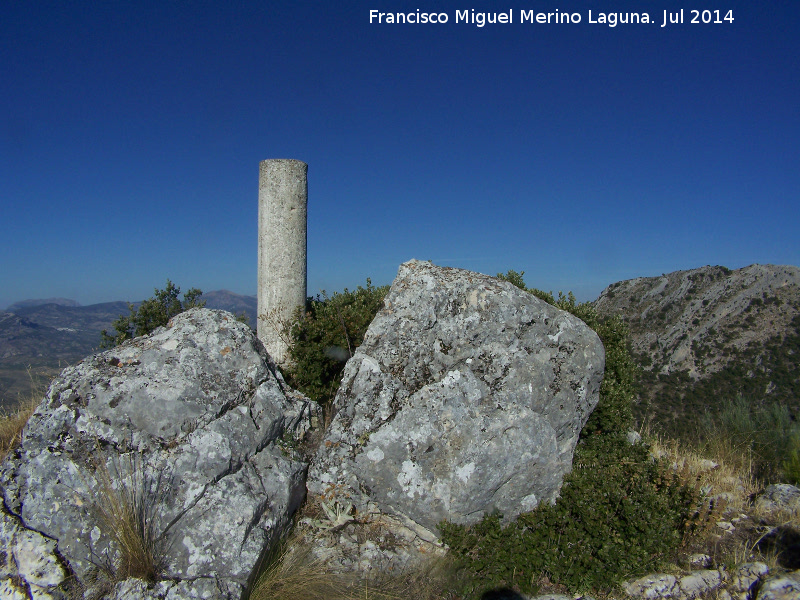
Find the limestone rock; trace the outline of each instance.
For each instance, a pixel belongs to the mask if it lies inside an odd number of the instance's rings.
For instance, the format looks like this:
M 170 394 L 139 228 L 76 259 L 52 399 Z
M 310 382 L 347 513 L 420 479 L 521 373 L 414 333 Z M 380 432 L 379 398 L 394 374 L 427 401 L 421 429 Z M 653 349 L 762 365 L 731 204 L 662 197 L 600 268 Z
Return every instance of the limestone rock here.
M 652 574 L 624 584 L 623 587 L 626 593 L 633 598 L 641 598 L 649 600 L 656 599 L 678 597 L 681 593 L 681 589 L 678 581 L 675 576 L 668 574 Z
M 363 343 L 346 366 L 334 406 L 337 413 L 309 470 L 308 490 L 317 496 L 352 503 L 359 515 L 377 509 L 433 533 L 441 520 L 472 524 L 496 508 L 508 518 L 556 499 L 565 473 L 569 471 L 578 435 L 596 404 L 604 366 L 604 349 L 597 335 L 581 321 L 502 280 L 463 270 L 438 267 L 426 262 L 411 261 L 402 265 L 380 311 L 370 326 Z
M 712 560 L 710 556 L 706 554 L 701 554 L 692 554 L 689 558 L 689 564 L 694 568 L 706 568 L 711 566 Z
M 789 484 L 774 484 L 767 487 L 763 493 L 757 499 L 755 505 L 758 510 L 769 512 L 779 510 L 800 511 L 800 488 Z
M 746 596 L 751 595 L 761 580 L 767 576 L 769 569 L 765 563 L 759 562 L 741 564 L 734 572 L 731 582 L 731 590 L 736 593 Z
M 69 574 L 56 553 L 56 542 L 35 531 L 25 528 L 19 519 L 0 509 L 0 598 L 28 600 L 28 593 L 41 600 L 60 600 L 66 597 L 59 588 Z
M 626 433 L 626 438 L 629 444 L 634 445 L 638 444 L 641 440 L 641 435 L 637 432 L 632 430 L 627 432 Z
M 214 598 L 239 598 L 267 549 L 289 527 L 291 515 L 303 500 L 306 464 L 279 443 L 288 436 L 303 437 L 316 406 L 287 388 L 256 336 L 229 313 L 195 308 L 175 317 L 167 327 L 94 356 L 62 371 L 26 426 L 20 448 L 0 466 L 0 487 L 7 509 L 29 529 L 56 541 L 58 552 L 79 581 L 119 562 L 120 551 L 110 532 L 114 527 L 101 516 L 110 498 L 128 495 L 145 502 L 147 517 L 162 541 L 163 575 L 173 588 L 184 580 L 216 589 Z
M 681 598 L 688 600 L 703 596 L 720 587 L 724 581 L 723 572 L 718 570 L 707 569 L 705 570 L 696 571 L 679 579 L 680 593 Z
M 796 600 L 800 599 L 800 570 L 768 578 L 759 589 L 757 597 L 758 600 Z

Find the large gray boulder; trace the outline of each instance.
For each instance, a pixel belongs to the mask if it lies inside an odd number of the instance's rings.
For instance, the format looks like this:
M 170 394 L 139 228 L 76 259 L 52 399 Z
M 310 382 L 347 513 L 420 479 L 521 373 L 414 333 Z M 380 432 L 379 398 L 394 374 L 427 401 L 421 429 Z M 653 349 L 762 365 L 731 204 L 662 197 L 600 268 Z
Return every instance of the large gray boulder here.
M 5 541 L 18 563 L 29 538 L 43 548 L 52 547 L 49 573 L 29 582 L 57 599 L 57 579 L 70 575 L 80 587 L 120 565 L 121 553 L 113 534 L 114 524 L 102 515 L 109 512 L 114 495 L 132 495 L 146 501 L 145 515 L 159 537 L 165 587 L 197 591 L 169 597 L 240 598 L 265 554 L 289 527 L 292 514 L 304 499 L 306 465 L 292 449 L 293 442 L 303 437 L 319 407 L 287 388 L 253 331 L 226 312 L 195 308 L 173 318 L 167 327 L 91 357 L 61 373 L 26 426 L 21 445 L 0 467 L 0 488 L 4 502 Z M 27 572 L 15 563 L 14 571 L 0 570 L 18 585 Z
M 565 473 L 569 472 L 578 435 L 597 403 L 604 367 L 604 349 L 598 336 L 582 321 L 501 280 L 489 276 L 413 260 L 402 265 L 381 310 L 371 324 L 362 344 L 347 364 L 334 405 L 336 415 L 309 469 L 308 489 L 321 503 L 359 518 L 376 511 L 393 516 L 435 541 L 437 524 L 445 519 L 458 523 L 473 523 L 496 508 L 509 518 L 556 499 Z

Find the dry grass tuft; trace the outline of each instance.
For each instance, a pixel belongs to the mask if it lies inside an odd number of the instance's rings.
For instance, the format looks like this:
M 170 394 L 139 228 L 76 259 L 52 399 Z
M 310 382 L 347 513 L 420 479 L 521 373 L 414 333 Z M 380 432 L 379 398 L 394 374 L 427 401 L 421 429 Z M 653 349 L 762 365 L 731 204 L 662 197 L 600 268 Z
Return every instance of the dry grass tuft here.
M 29 397 L 22 402 L 13 411 L 0 411 L 0 462 L 13 450 L 17 447 L 21 440 L 22 430 L 44 396 L 46 386 L 39 377 L 35 378 L 30 368 L 27 369 L 31 384 Z
M 696 448 L 675 440 L 665 440 L 650 436 L 651 452 L 656 456 L 666 458 L 675 469 L 687 471 L 695 479 L 706 500 L 704 508 L 717 506 L 699 518 L 707 518 L 707 524 L 688 540 L 685 548 L 686 552 L 702 552 L 712 557 L 714 564 L 723 565 L 731 570 L 745 563 L 757 560 L 766 563 L 772 571 L 778 568 L 796 568 L 799 558 L 796 543 L 800 536 L 800 512 L 789 510 L 766 510 L 753 505 L 752 500 L 763 489 L 764 481 L 758 479 L 754 461 L 749 459 L 747 447 L 720 436 L 711 445 L 707 442 Z
M 325 561 L 314 555 L 312 547 L 301 532 L 293 535 L 285 542 L 258 579 L 249 597 L 250 600 L 272 600 L 276 598 L 283 600 L 403 600 L 407 598 L 418 600 L 445 600 L 455 597 L 448 591 L 454 575 L 451 562 L 447 558 L 433 557 L 425 564 L 401 573 L 375 573 L 339 574 L 331 572 Z
M 2 461 L 8 453 L 15 449 L 21 440 L 22 430 L 30 417 L 38 406 L 39 400 L 32 397 L 12 412 L 0 415 L 0 461 Z
M 705 496 L 724 498 L 728 511 L 743 511 L 748 508 L 750 496 L 758 491 L 758 484 L 747 464 L 739 460 L 728 460 L 729 456 L 703 452 L 674 439 L 664 439 L 648 434 L 648 440 L 651 445 L 651 454 L 656 457 L 665 458 L 678 471 L 685 470 L 694 478 Z
M 342 597 L 344 586 L 342 582 L 329 574 L 324 561 L 313 555 L 310 546 L 303 543 L 301 535 L 294 535 L 284 542 L 267 567 L 259 577 L 250 595 L 250 600 L 270 600 L 278 597 L 284 600 L 324 600 Z
M 116 580 L 123 580 L 129 577 L 135 577 L 150 582 L 157 581 L 163 569 L 167 538 L 160 531 L 159 508 L 163 502 L 168 488 L 160 476 L 156 479 L 146 476 L 142 458 L 128 456 L 127 468 L 123 471 L 118 463 L 114 463 L 114 475 L 110 472 L 99 449 L 95 462 L 95 475 L 98 485 L 95 495 L 94 506 L 101 529 L 114 541 L 120 554 L 114 565 L 104 565 L 106 571 Z

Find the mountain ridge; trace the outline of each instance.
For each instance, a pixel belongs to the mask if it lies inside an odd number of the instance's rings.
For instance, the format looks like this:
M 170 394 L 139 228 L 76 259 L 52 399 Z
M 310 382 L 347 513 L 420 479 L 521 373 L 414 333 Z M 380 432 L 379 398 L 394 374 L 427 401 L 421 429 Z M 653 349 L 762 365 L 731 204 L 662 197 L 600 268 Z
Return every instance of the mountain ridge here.
M 793 348 L 800 336 L 800 269 L 794 266 L 753 264 L 735 271 L 719 266 L 708 266 L 651 277 L 641 277 L 614 283 L 605 288 L 594 304 L 601 316 L 619 315 L 629 327 L 631 347 L 642 367 L 642 387 L 637 417 L 655 413 L 659 425 L 672 432 L 693 411 L 714 411 L 717 406 L 711 400 L 731 400 L 738 394 L 748 396 L 753 403 L 774 400 L 790 404 L 797 410 L 800 385 L 799 353 Z
M 19 309 L 48 304 L 53 304 L 65 306 L 72 306 L 74 307 L 81 306 L 76 300 L 58 297 L 57 298 L 39 299 L 27 299 L 13 303 L 4 309 L 4 312 L 8 312 L 12 313 Z

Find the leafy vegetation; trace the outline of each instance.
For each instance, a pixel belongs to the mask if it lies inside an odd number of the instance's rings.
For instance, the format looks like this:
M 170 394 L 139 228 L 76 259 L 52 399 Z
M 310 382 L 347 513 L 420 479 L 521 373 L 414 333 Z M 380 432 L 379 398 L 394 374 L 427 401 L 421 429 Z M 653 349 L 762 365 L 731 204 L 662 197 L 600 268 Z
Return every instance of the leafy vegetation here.
M 158 327 L 166 326 L 170 319 L 184 311 L 194 307 L 203 307 L 206 303 L 200 300 L 203 291 L 193 287 L 185 293 L 183 301 L 179 298 L 180 288 L 176 286 L 168 279 L 164 289 L 155 289 L 154 296 L 140 304 L 138 308 L 129 303 L 130 314 L 121 316 L 112 323 L 114 333 L 109 334 L 107 330 L 101 331 L 101 347 L 114 347 L 129 339 L 150 333 Z
M 566 478 L 556 505 L 544 504 L 503 528 L 499 514 L 490 515 L 471 528 L 445 524 L 441 527 L 444 540 L 463 561 L 472 580 L 468 585 L 478 589 L 501 585 L 514 586 L 528 593 L 537 593 L 539 581 L 545 578 L 576 591 L 597 590 L 610 592 L 622 579 L 654 570 L 682 543 L 685 524 L 694 513 L 697 495 L 693 488 L 659 462 L 652 461 L 645 445 L 630 446 L 622 435 L 592 435 L 576 453 L 572 472 Z
M 367 329 L 382 305 L 389 286 L 375 287 L 368 278 L 365 287 L 359 286 L 353 291 L 348 290 L 328 296 L 324 291 L 315 298 L 309 298 L 304 314 L 297 314 L 294 325 L 290 332 L 291 343 L 290 352 L 292 363 L 285 373 L 290 384 L 312 399 L 322 403 L 330 402 L 337 392 L 345 364 L 362 342 Z
M 800 484 L 800 423 L 793 419 L 791 412 L 784 404 L 774 401 L 758 406 L 739 394 L 732 402 L 727 403 L 718 414 L 706 413 L 701 422 L 701 443 L 707 452 L 717 456 L 724 456 L 729 464 L 737 464 L 740 469 L 749 468 L 757 479 L 766 484 L 781 482 Z
M 753 343 L 741 349 L 736 346 L 725 346 L 727 338 L 708 338 L 704 344 L 695 343 L 692 347 L 699 362 L 706 356 L 719 354 L 732 356 L 732 360 L 718 371 L 707 374 L 699 380 L 692 379 L 686 371 L 676 371 L 669 374 L 659 374 L 656 369 L 642 371 L 641 384 L 650 400 L 635 407 L 635 416 L 640 422 L 649 417 L 664 434 L 689 440 L 700 434 L 692 416 L 710 411 L 712 416 L 729 405 L 719 399 L 734 399 L 740 396 L 751 401 L 755 410 L 765 400 L 785 405 L 793 413 L 800 411 L 800 371 L 797 367 L 797 358 L 800 354 L 800 314 L 792 320 L 784 333 L 766 340 L 763 344 Z
M 467 593 L 497 585 L 515 586 L 524 592 L 536 593 L 539 582 L 546 579 L 576 591 L 591 589 L 609 591 L 623 579 L 653 569 L 679 547 L 696 511 L 699 494 L 688 480 L 682 479 L 663 462 L 652 460 L 646 444 L 630 445 L 624 435 L 632 423 L 631 403 L 635 390 L 636 367 L 627 346 L 627 329 L 618 317 L 600 321 L 591 304 L 576 304 L 573 294 L 554 296 L 550 293 L 525 287 L 521 273 L 510 271 L 500 277 L 548 302 L 581 318 L 599 334 L 606 348 L 605 376 L 598 405 L 584 429 L 573 460 L 573 470 L 565 479 L 560 498 L 555 505 L 544 504 L 503 527 L 500 514 L 488 515 L 476 525 L 468 527 L 443 522 L 440 527 L 444 541 L 461 560 L 461 565 L 469 575 Z

